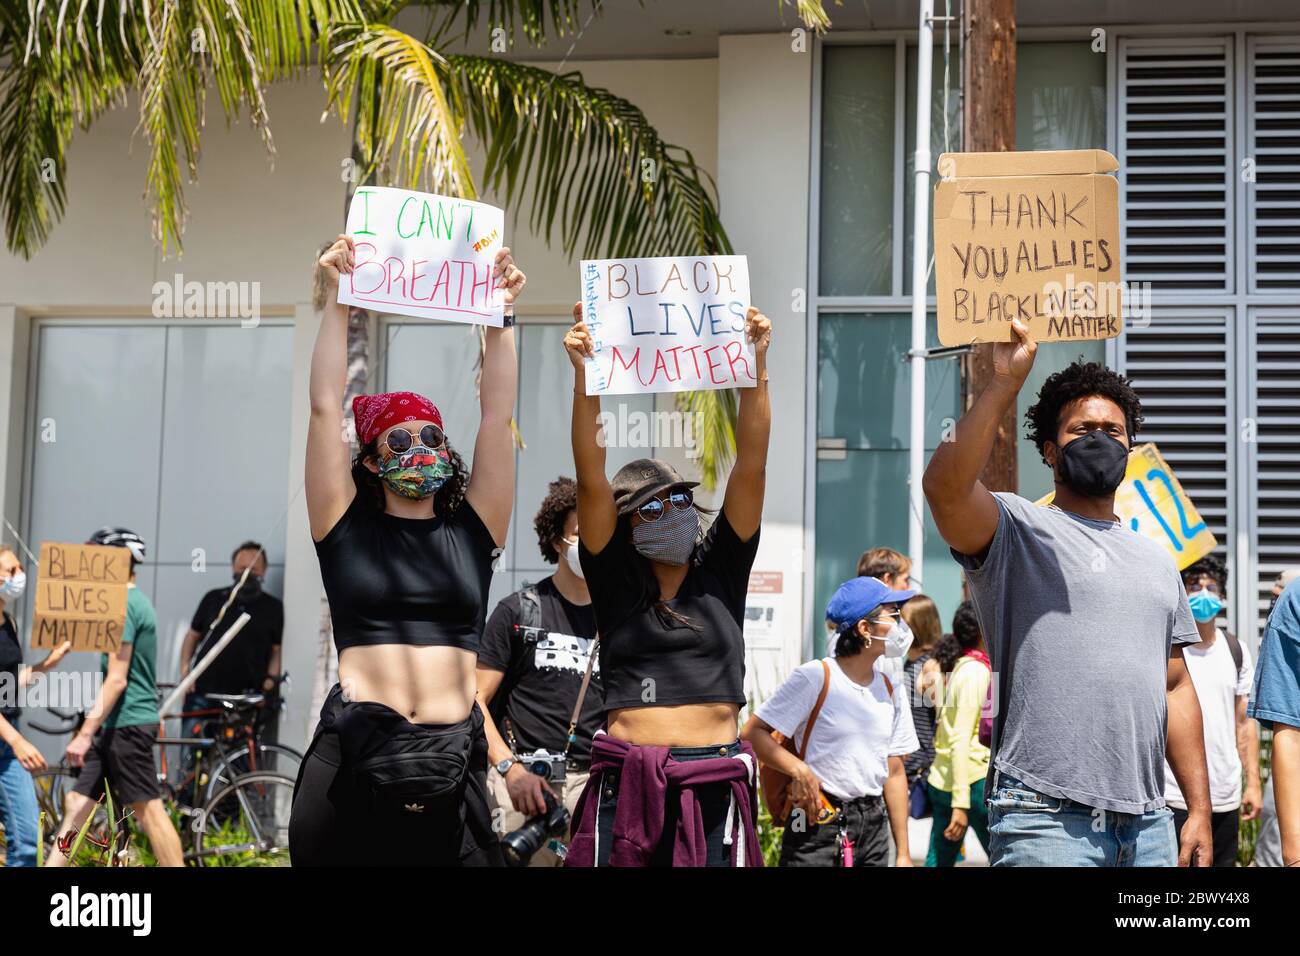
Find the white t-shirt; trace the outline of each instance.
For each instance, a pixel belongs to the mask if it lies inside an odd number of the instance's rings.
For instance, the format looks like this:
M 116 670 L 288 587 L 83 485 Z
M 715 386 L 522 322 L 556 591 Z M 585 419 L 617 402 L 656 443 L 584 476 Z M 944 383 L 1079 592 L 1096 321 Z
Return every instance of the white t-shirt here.
M 892 700 L 880 673 L 875 671 L 871 685 L 861 686 L 849 678 L 834 659 L 829 658 L 830 684 L 825 702 L 811 733 L 807 754 L 800 754 L 822 783 L 823 790 L 842 800 L 881 795 L 888 772 L 888 757 L 905 755 L 919 749 L 903 682 L 894 682 Z M 806 720 L 814 706 L 824 682 L 822 662 L 816 659 L 800 666 L 755 712 L 760 719 L 801 746 Z
M 1200 644 L 1183 645 L 1183 655 L 1200 703 L 1212 806 L 1214 812 L 1232 811 L 1240 807 L 1242 795 L 1242 766 L 1236 740 L 1236 697 L 1250 695 L 1253 682 L 1253 664 L 1248 647 L 1242 643 L 1243 661 L 1240 678 L 1223 630 L 1216 628 L 1216 640 L 1207 648 Z M 1186 810 L 1186 803 L 1167 759 L 1165 769 L 1165 800 L 1172 807 Z

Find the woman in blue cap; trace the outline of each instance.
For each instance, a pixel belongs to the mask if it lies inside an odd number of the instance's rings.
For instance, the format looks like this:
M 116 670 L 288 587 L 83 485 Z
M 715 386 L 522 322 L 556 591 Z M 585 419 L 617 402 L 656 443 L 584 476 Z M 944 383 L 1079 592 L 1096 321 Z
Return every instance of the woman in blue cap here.
M 919 748 L 904 687 L 895 687 L 875 666 L 882 657 L 901 658 L 909 636 L 899 608 L 915 594 L 914 590 L 894 591 L 877 578 L 857 577 L 842 584 L 828 604 L 827 619 L 835 625 L 834 656 L 802 664 L 751 716 L 740 736 L 751 743 L 761 762 L 791 777 L 780 866 L 887 866 L 890 829 L 893 834 L 897 866 L 911 866 L 908 842 L 908 789 L 903 757 Z M 772 735 L 774 731 L 795 742 L 796 753 L 784 749 Z

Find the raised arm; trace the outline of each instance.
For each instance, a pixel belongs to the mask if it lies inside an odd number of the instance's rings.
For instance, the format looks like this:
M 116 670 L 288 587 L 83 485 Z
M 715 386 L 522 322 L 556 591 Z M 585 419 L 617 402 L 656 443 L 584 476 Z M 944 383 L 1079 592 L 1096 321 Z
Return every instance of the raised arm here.
M 479 387 L 481 417 L 466 498 L 484 523 L 499 547 L 505 543 L 513 501 L 515 482 L 515 457 L 513 415 L 517 393 L 518 364 L 513 327 L 486 327 L 484 331 L 486 344 Z M 506 315 L 513 316 L 515 303 L 526 282 L 526 277 L 515 265 L 508 248 L 504 247 L 498 251 L 494 264 L 493 275 L 498 287 L 505 289 Z
M 325 303 L 311 361 L 309 382 L 310 418 L 306 451 L 305 492 L 310 528 L 313 539 L 320 541 L 344 514 L 355 494 L 355 486 L 351 479 L 349 455 L 350 445 L 344 431 L 344 400 L 347 372 L 348 306 L 337 303 L 338 276 L 352 272 L 355 262 L 355 247 L 350 236 L 341 235 L 318 261 L 317 283 L 324 288 Z
M 923 488 L 938 529 L 945 541 L 957 551 L 967 555 L 980 555 L 990 545 L 997 528 L 1000 513 L 997 502 L 979 479 L 991 453 L 999 423 L 1008 409 L 1015 406 L 1016 398 L 1033 364 L 1037 346 L 1026 326 L 1017 319 L 1010 324 L 1018 340 L 994 344 L 994 378 L 957 424 L 951 437 L 940 442 L 924 474 Z
M 580 302 L 573 307 L 574 325 L 565 336 L 564 343 L 575 371 L 571 435 L 577 487 L 577 507 L 580 540 L 591 553 L 600 553 L 612 536 L 616 526 L 617 516 L 612 490 L 606 475 L 606 454 L 600 435 L 599 417 L 601 409 L 600 396 L 587 396 L 585 385 L 585 358 L 594 355 L 592 338 L 582 318 L 582 308 Z
M 739 405 L 736 432 L 736 459 L 728 480 L 723 506 L 728 522 L 741 541 L 748 541 L 759 528 L 764 500 L 766 463 L 771 425 L 771 410 L 766 357 L 771 337 L 771 321 L 757 309 L 750 307 L 746 321 L 747 338 L 755 345 L 757 384 L 753 387 L 739 388 Z

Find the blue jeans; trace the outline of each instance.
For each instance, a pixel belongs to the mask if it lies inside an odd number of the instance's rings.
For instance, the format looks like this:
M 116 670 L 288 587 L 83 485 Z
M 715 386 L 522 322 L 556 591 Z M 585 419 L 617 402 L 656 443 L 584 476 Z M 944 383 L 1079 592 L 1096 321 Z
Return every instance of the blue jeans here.
M 1150 867 L 1177 865 L 1177 849 L 1173 813 L 1166 807 L 1139 814 L 1123 813 L 1090 807 L 1074 801 L 1045 795 L 999 770 L 988 802 L 991 866 Z
M 13 750 L 7 743 L 0 741 L 0 820 L 3 824 L 7 840 L 6 866 L 13 867 L 25 866 L 34 867 L 37 861 L 38 808 L 34 783 L 30 774 L 19 762 Z

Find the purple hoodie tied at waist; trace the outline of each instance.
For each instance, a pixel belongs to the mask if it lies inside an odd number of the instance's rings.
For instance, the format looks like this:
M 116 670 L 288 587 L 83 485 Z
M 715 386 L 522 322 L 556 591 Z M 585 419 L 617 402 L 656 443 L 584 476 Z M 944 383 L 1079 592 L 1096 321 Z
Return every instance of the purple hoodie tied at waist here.
M 677 830 L 671 835 L 673 867 L 705 867 L 708 858 L 702 815 L 693 789 L 698 786 L 726 782 L 731 788 L 731 806 L 727 820 L 732 866 L 763 866 L 757 834 L 753 768 L 758 764 L 750 743 L 742 741 L 740 754 L 685 761 L 673 760 L 668 747 L 634 745 L 601 732 L 593 738 L 590 781 L 575 808 L 575 829 L 566 860 L 568 866 L 596 866 L 597 813 L 603 771 L 618 771 L 618 797 L 613 828 L 613 843 L 608 860 L 609 866 L 647 867 L 664 837 L 666 809 L 669 800 L 678 801 Z

